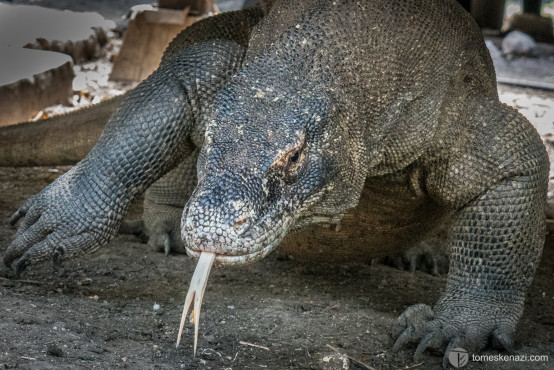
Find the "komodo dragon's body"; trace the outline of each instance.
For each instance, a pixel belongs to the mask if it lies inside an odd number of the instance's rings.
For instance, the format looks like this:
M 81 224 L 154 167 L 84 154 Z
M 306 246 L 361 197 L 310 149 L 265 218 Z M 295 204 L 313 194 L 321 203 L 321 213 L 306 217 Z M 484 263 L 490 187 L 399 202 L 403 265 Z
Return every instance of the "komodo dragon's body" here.
M 162 177 L 150 190 L 151 214 L 157 214 L 159 243 L 182 249 L 174 230 L 181 230 L 187 252 L 195 257 L 202 251 L 216 252 L 216 264 L 226 266 L 254 261 L 270 253 L 278 244 L 330 260 L 357 248 L 357 255 L 367 259 L 414 244 L 444 219 L 452 219 L 450 270 L 446 290 L 433 309 L 423 304 L 410 307 L 401 315 L 393 329 L 397 348 L 418 341 L 417 355 L 429 348 L 449 351 L 455 347 L 478 350 L 489 343 L 509 347 L 523 307 L 523 300 L 540 258 L 545 232 L 544 212 L 549 164 L 544 146 L 534 128 L 523 116 L 498 101 L 493 66 L 476 24 L 453 0 L 339 1 L 274 1 L 249 9 L 208 18 L 183 31 L 170 45 L 158 70 L 126 96 L 88 156 L 20 208 L 11 221 L 23 218 L 15 239 L 5 252 L 4 263 L 19 272 L 29 265 L 51 257 L 57 264 L 61 259 L 99 248 L 113 237 L 131 201 Z M 340 222 L 340 229 L 317 228 L 317 224 L 334 224 Z M 182 214 L 181 227 L 174 221 Z M 173 206 L 185 204 L 184 211 Z

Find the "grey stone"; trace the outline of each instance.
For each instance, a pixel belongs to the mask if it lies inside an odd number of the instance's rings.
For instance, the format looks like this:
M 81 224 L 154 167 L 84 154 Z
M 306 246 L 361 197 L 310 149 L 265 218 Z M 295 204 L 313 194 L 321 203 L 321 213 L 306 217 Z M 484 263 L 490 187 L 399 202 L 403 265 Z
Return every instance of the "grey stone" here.
M 537 46 L 535 40 L 530 36 L 520 31 L 515 30 L 511 32 L 506 36 L 502 42 L 502 51 L 505 55 L 510 56 L 535 56 L 537 52 L 536 51 Z

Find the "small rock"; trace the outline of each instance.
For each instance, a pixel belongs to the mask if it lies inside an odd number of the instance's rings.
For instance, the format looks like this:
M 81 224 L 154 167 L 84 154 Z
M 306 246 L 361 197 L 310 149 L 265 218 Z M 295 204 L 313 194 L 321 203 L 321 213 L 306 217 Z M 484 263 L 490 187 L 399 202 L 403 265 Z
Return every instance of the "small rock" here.
M 91 284 L 92 283 L 92 279 L 87 277 L 77 282 L 78 287 L 79 286 L 87 286 Z
M 334 352 L 326 353 L 319 356 L 319 362 L 321 366 L 321 369 L 326 370 L 346 370 L 350 369 L 350 361 L 346 355 L 339 353 Z
M 63 352 L 62 350 L 57 344 L 53 343 L 49 343 L 47 346 L 47 354 L 51 356 L 58 357 L 63 357 Z
M 522 32 L 518 31 L 513 31 L 508 33 L 502 42 L 502 50 L 504 55 L 511 56 L 537 56 L 537 46 L 535 40 L 530 36 Z

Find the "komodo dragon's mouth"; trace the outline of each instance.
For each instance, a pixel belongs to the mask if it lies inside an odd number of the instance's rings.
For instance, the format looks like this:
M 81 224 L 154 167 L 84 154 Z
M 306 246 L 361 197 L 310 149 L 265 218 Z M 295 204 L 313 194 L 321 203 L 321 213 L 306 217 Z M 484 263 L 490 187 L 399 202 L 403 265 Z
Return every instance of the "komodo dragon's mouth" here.
M 225 254 L 219 253 L 215 253 L 215 259 L 214 263 L 215 267 L 222 267 L 235 266 L 242 265 L 254 262 L 263 258 L 268 254 L 275 249 L 276 245 L 270 245 L 259 250 L 250 253 L 238 255 Z M 194 250 L 186 247 L 186 251 L 188 256 L 198 259 L 202 253 L 207 251 L 198 250 Z

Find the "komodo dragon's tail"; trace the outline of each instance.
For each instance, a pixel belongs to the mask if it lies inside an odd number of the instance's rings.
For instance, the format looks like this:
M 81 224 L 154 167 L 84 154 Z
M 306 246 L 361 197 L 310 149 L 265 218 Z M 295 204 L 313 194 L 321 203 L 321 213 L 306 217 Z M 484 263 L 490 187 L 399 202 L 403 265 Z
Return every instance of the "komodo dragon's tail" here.
M 12 166 L 17 167 L 39 165 L 69 165 L 74 164 L 84 158 L 97 141 L 107 121 L 121 102 L 124 95 L 104 101 L 98 104 L 69 113 L 36 122 L 26 122 L 0 128 L 0 166 Z

